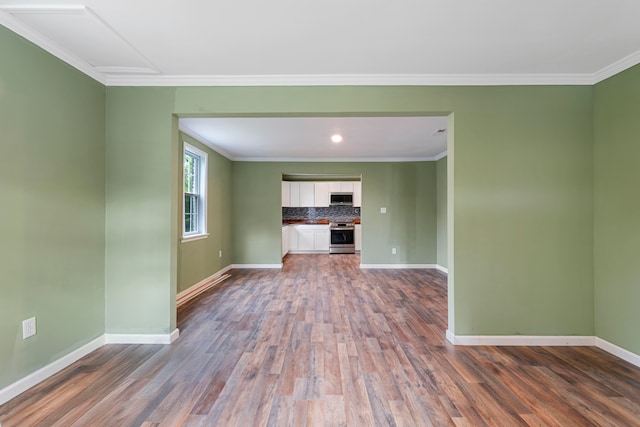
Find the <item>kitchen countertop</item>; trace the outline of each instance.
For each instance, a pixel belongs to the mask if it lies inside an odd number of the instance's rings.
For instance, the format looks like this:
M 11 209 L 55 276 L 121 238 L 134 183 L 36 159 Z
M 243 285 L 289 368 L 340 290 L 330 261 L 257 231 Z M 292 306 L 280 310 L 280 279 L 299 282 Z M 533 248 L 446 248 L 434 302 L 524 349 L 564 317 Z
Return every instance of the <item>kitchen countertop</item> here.
M 330 221 L 327 219 L 321 219 L 317 220 L 283 220 L 282 223 L 283 226 L 292 225 L 321 225 L 325 224 L 328 225 Z M 361 224 L 361 220 L 359 219 L 354 219 L 352 222 L 355 224 Z

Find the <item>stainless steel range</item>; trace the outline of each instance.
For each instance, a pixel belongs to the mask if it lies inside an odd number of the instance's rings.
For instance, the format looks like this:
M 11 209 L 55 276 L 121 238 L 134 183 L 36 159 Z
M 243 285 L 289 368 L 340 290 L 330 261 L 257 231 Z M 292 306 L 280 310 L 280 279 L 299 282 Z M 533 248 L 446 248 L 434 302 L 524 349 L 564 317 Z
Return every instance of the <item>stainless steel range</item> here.
M 351 222 L 330 222 L 330 254 L 351 254 L 355 253 L 355 225 Z

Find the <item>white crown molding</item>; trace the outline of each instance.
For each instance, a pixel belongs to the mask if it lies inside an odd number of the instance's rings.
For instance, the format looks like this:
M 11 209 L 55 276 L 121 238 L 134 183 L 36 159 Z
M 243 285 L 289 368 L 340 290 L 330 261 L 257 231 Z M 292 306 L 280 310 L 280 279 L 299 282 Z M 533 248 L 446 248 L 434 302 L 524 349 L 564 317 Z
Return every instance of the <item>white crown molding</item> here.
M 99 66 L 94 68 L 99 72 L 106 74 L 136 75 L 141 74 L 145 75 L 156 74 L 160 72 L 155 69 L 144 67 L 129 67 L 107 66 Z M 147 59 L 143 57 L 145 60 Z
M 26 7 L 22 6 L 18 7 L 0 7 L 0 24 L 29 41 L 90 77 L 99 82 L 106 85 L 107 81 L 106 76 L 98 71 L 92 66 L 85 61 L 70 53 L 41 34 L 35 31 L 13 16 L 8 12 L 15 11 L 19 11 L 23 13 L 84 13 L 86 7 L 82 6 L 62 6 L 40 7 L 41 6 Z
M 432 161 L 436 161 L 435 157 L 410 157 L 388 158 L 360 158 L 356 157 L 350 158 L 272 158 L 250 157 L 230 157 L 230 160 L 236 161 L 255 162 L 378 162 L 382 163 L 391 162 L 411 162 Z
M 181 121 L 179 121 L 179 130 L 184 133 L 206 146 L 213 151 L 230 160 L 235 161 L 236 159 L 224 150 L 207 142 L 209 141 L 197 132 L 193 130 Z
M 391 74 L 385 75 L 355 74 L 323 75 L 310 74 L 306 75 L 186 75 L 182 76 L 174 75 L 144 76 L 107 76 L 107 86 L 357 86 L 362 85 L 381 86 L 465 86 L 542 85 L 592 85 L 594 76 L 590 74 L 452 74 Z
M 436 161 L 437 161 L 447 156 L 447 150 L 446 150 L 441 153 L 435 156 L 434 156 L 433 160 Z
M 637 51 L 619 60 L 595 73 L 594 72 L 592 84 L 596 84 L 640 63 L 640 51 Z

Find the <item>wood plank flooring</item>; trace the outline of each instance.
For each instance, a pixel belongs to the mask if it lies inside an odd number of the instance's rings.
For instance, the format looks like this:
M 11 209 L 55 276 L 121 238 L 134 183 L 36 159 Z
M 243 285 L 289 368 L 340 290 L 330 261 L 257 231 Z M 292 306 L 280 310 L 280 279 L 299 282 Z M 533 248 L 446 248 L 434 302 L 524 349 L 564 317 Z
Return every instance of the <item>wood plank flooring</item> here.
M 359 270 L 359 255 L 288 255 L 283 270 L 232 270 L 230 279 L 178 310 L 180 337 L 173 345 L 106 345 L 0 408 L 1 426 L 429 426 L 640 426 L 640 370 L 598 349 L 589 347 L 454 347 L 444 340 L 447 317 L 446 275 L 431 270 Z

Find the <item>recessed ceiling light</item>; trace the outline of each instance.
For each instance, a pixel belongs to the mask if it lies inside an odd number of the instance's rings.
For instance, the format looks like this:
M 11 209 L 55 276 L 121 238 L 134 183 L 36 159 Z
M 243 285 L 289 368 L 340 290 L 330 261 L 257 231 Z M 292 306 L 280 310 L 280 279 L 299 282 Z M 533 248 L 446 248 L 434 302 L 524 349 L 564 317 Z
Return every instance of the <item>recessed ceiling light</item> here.
M 331 136 L 331 138 L 332 142 L 337 143 L 338 143 L 342 142 L 343 138 L 340 134 L 335 134 Z

